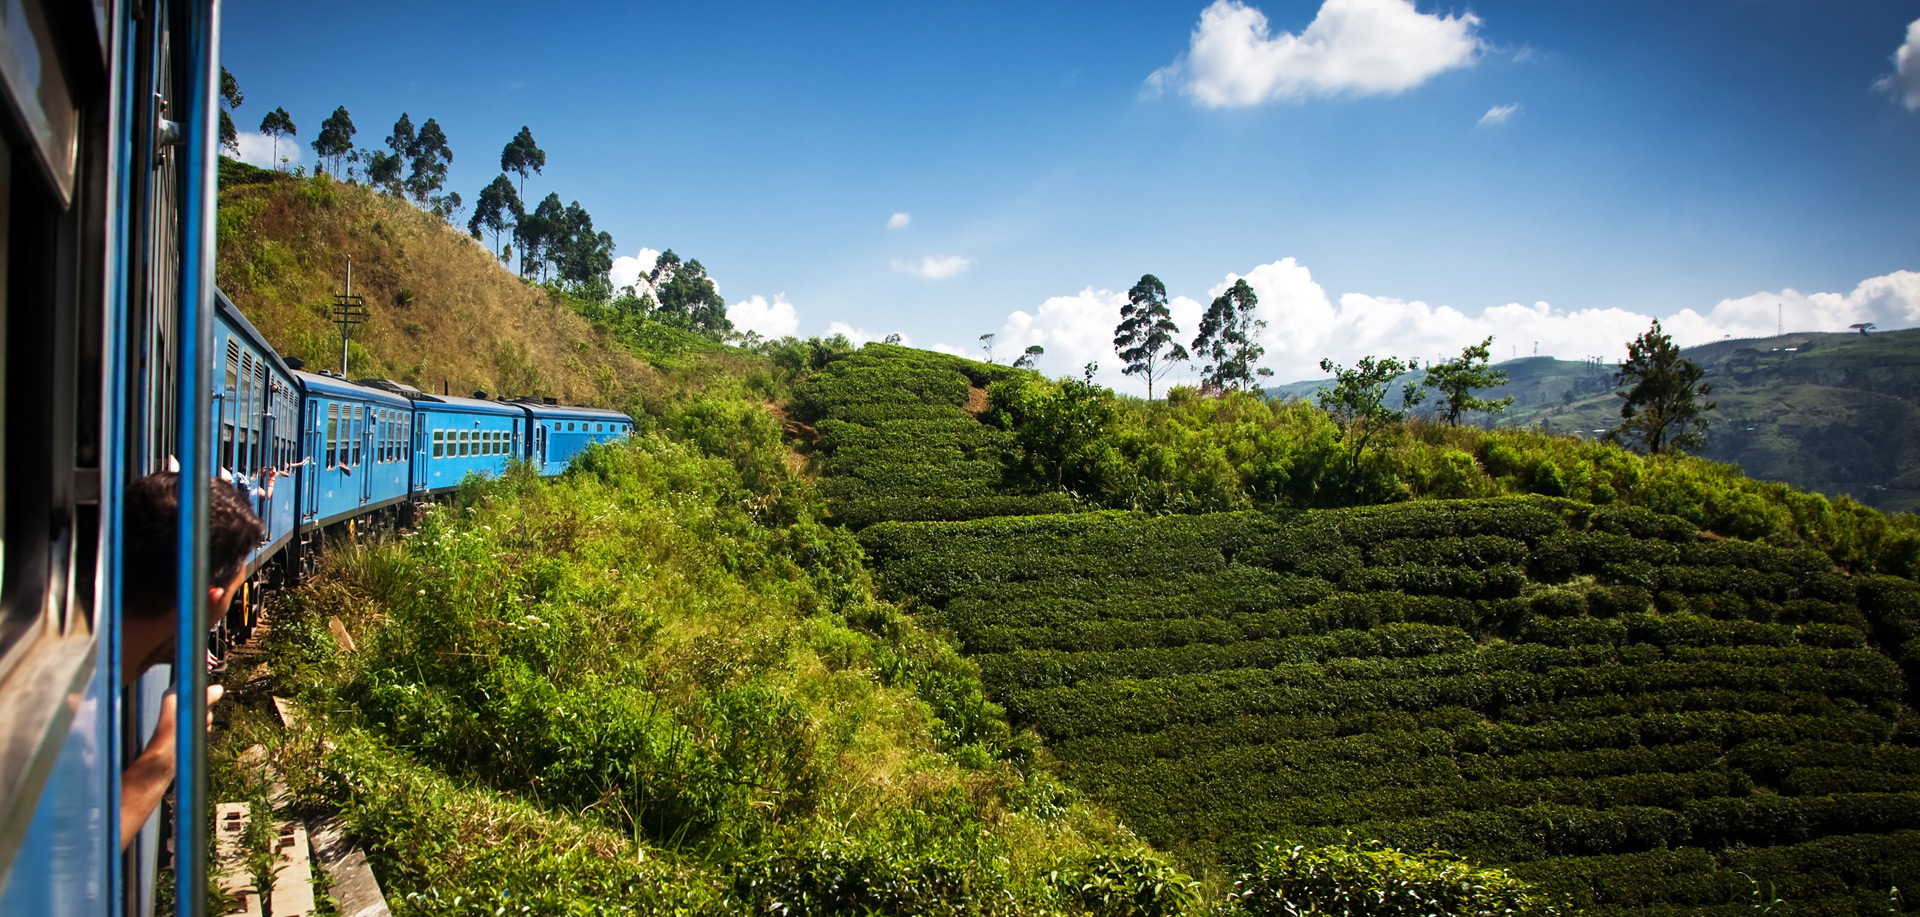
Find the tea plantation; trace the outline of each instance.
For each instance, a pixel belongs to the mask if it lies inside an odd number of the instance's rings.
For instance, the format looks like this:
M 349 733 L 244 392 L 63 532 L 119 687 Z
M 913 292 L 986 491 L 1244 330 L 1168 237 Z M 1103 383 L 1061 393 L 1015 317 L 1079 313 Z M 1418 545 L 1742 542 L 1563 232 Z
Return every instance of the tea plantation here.
M 979 422 L 966 408 L 971 400 L 984 404 L 984 387 L 1016 372 L 1007 368 L 899 346 L 871 343 L 857 353 L 829 364 L 799 391 L 794 414 L 816 425 L 819 435 L 814 452 L 835 519 L 857 528 L 881 520 L 951 520 L 1072 510 L 1074 502 L 1061 493 L 1023 494 L 1002 486 L 1004 456 L 1009 433 Z
M 1778 896 L 1777 913 L 1851 914 L 1886 909 L 1890 887 L 1920 887 L 1920 747 L 1910 743 L 1907 677 L 1920 624 L 1920 587 L 1903 578 L 1841 575 L 1823 554 L 1705 536 L 1677 518 L 1542 497 L 1416 503 L 1281 515 L 1241 513 L 1172 517 L 1103 513 L 870 526 L 860 537 L 886 587 L 953 631 L 1015 723 L 1045 737 L 1072 782 L 1117 810 L 1136 831 L 1200 864 L 1243 865 L 1261 843 L 1314 844 L 1377 840 L 1405 849 L 1445 848 L 1477 862 L 1503 865 L 1597 914 L 1746 913 Z

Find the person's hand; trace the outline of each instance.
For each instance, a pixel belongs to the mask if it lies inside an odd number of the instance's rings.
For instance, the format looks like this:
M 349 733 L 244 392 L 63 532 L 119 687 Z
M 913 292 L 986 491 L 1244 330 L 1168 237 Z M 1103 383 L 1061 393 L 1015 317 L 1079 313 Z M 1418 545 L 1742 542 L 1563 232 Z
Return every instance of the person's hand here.
M 167 750 L 171 750 L 175 741 L 175 728 L 177 716 L 177 692 L 169 690 L 163 696 L 159 717 L 152 737 L 142 756 L 150 753 L 164 742 Z M 210 729 L 212 725 L 211 707 L 220 700 L 224 693 L 224 687 L 219 684 L 212 684 L 207 687 L 207 724 Z

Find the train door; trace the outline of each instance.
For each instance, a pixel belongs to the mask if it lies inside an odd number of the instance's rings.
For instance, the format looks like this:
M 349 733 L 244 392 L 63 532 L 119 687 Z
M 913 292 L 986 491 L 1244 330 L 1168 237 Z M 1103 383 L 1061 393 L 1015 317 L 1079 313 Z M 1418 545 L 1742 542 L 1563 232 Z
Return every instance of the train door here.
M 411 486 L 414 491 L 426 489 L 428 455 L 426 449 L 427 430 L 419 423 L 420 415 L 415 414 L 412 427 L 413 441 L 413 459 L 411 465 Z
M 331 458 L 324 450 L 323 438 L 327 421 L 317 399 L 309 399 L 306 414 L 312 418 L 311 428 L 304 432 L 306 443 L 305 454 L 308 464 L 303 468 L 306 485 L 301 489 L 306 503 L 302 509 L 302 518 L 309 521 L 317 518 L 318 493 L 324 475 L 332 473 Z

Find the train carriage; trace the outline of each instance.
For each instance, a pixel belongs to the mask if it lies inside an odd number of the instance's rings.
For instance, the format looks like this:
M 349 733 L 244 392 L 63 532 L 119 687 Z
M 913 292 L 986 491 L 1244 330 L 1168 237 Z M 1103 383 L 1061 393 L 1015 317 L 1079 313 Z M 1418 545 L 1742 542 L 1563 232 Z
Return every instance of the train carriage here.
M 557 474 L 565 470 L 569 463 L 592 444 L 615 441 L 629 435 L 632 429 L 631 418 L 624 414 L 609 410 L 542 403 L 523 402 L 530 420 L 532 435 L 527 444 L 527 457 L 543 475 Z
M 415 492 L 429 494 L 453 490 L 469 474 L 497 477 L 504 473 L 509 458 L 521 453 L 528 417 L 520 405 L 473 398 L 423 395 L 414 397 L 422 445 L 416 457 Z
M 213 353 L 219 356 L 221 386 L 214 392 L 215 452 L 224 475 L 243 488 L 267 532 L 266 540 L 248 559 L 248 570 L 255 573 L 286 547 L 294 533 L 297 487 L 294 477 L 299 469 L 300 392 L 293 371 L 222 292 L 216 294 L 216 321 Z
M 413 405 L 408 399 L 390 392 L 328 376 L 295 371 L 304 396 L 302 428 L 306 463 L 300 470 L 300 524 L 303 530 L 331 525 L 408 499 L 413 421 Z

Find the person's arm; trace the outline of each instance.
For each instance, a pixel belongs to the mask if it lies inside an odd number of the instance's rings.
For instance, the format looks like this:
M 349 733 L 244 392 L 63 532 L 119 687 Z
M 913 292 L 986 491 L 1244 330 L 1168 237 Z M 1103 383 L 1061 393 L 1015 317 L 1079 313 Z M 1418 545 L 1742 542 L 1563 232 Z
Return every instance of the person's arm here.
M 176 774 L 176 692 L 169 690 L 163 698 L 159 719 L 148 745 L 121 777 L 120 841 L 123 851 L 131 844 L 164 797 Z M 208 708 L 218 701 L 224 690 L 221 685 L 210 685 L 208 689 Z

